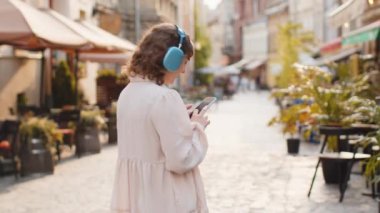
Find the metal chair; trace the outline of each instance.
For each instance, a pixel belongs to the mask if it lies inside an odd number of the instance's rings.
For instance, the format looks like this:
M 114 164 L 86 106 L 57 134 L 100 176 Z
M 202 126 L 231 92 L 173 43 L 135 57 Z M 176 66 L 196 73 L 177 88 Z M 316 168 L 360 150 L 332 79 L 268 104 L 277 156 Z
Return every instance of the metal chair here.
M 19 158 L 18 154 L 19 144 L 19 137 L 18 137 L 20 121 L 7 120 L 2 123 L 0 130 L 0 155 L 4 157 L 0 161 L 0 175 L 2 176 L 10 173 L 14 173 L 16 179 L 18 178 L 19 172 Z

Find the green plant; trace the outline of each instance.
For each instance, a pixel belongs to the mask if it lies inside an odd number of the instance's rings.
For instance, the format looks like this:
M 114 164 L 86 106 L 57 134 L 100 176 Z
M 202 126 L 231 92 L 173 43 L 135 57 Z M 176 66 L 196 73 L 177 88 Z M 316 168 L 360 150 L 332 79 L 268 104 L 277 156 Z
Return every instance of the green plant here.
M 358 110 L 359 105 L 353 105 L 354 100 L 354 96 L 366 98 L 366 92 L 369 90 L 368 75 L 360 75 L 349 80 L 332 82 L 333 75 L 317 67 L 309 66 L 296 65 L 296 81 L 289 87 L 282 89 L 273 90 L 272 95 L 277 98 L 284 99 L 285 97 L 291 100 L 300 100 L 304 102 L 309 102 L 312 109 L 312 115 L 316 120 L 318 125 L 333 125 L 348 126 L 357 120 L 348 117 Z
M 316 126 L 316 118 L 322 111 L 315 101 L 314 94 L 315 88 L 322 86 L 329 85 L 331 81 L 331 75 L 323 71 L 316 67 L 311 67 L 296 65 L 295 82 L 290 86 L 286 88 L 272 90 L 272 96 L 278 99 L 284 105 L 279 114 L 270 121 L 268 125 L 272 125 L 275 123 L 283 123 L 283 133 L 293 135 L 296 133 L 299 125 L 308 126 Z M 310 132 L 314 128 L 309 128 Z M 292 103 L 296 101 L 297 103 Z
M 116 79 L 117 77 L 116 71 L 112 69 L 100 69 L 99 71 L 98 69 L 97 78 L 97 79 L 104 78 L 111 78 Z
M 213 84 L 214 80 L 214 75 L 212 74 L 206 73 L 208 74 L 197 72 L 195 74 L 195 81 L 200 83 L 198 84 L 200 85 L 211 86 Z
M 26 106 L 27 104 L 27 98 L 24 92 L 20 93 L 18 93 L 17 96 L 17 109 L 19 109 Z
M 127 85 L 130 81 L 128 75 L 125 73 L 121 73 L 121 74 L 117 76 L 116 83 L 122 85 Z
M 195 60 L 195 69 L 198 69 L 203 67 L 207 67 L 208 65 L 209 58 L 211 57 L 211 53 L 212 49 L 210 40 L 207 34 L 207 30 L 205 26 L 201 25 L 200 26 L 199 15 L 199 6 L 196 2 L 195 9 Z
M 62 142 L 62 135 L 59 131 L 58 133 L 58 128 L 57 124 L 53 121 L 46 118 L 30 117 L 32 118 L 28 118 L 21 123 L 20 128 L 20 134 L 22 138 L 27 139 L 34 138 L 38 138 L 43 140 L 46 141 L 47 148 L 51 148 L 56 146 L 56 142 Z
M 374 132 L 369 133 L 367 136 L 363 137 L 358 141 L 358 145 L 365 147 L 370 146 L 380 146 L 380 105 L 379 107 L 378 105 L 374 107 L 374 114 L 372 118 L 374 122 L 377 126 L 373 126 L 378 128 L 378 130 Z M 380 152 L 378 152 L 371 156 L 371 157 L 366 164 L 365 174 L 367 178 L 376 183 L 380 183 L 380 177 L 378 174 L 380 167 Z
M 302 32 L 302 25 L 295 23 L 289 22 L 281 26 L 278 26 L 278 35 L 277 39 L 278 43 L 278 55 L 280 62 L 282 66 L 282 70 L 280 74 L 276 78 L 277 82 L 276 83 L 278 87 L 283 88 L 287 87 L 292 84 L 296 82 L 297 75 L 296 70 L 293 65 L 295 63 L 298 61 L 298 58 L 301 51 L 308 51 L 307 45 L 313 43 L 314 37 L 312 32 Z
M 368 161 L 366 165 L 365 171 L 365 175 L 367 178 L 375 183 L 379 183 L 380 181 L 380 177 L 378 174 L 378 173 L 380 166 L 380 153 L 376 153 L 378 154 L 373 155 Z M 373 145 L 380 145 L 380 130 L 373 135 L 368 138 L 367 137 L 368 143 L 370 143 Z
M 296 134 L 297 132 L 297 127 L 299 119 L 300 111 L 303 108 L 299 105 L 293 105 L 289 107 L 280 111 L 279 115 L 271 119 L 269 123 L 268 122 L 269 127 L 275 123 L 279 123 L 283 124 L 283 126 L 282 131 L 284 135 L 288 133 L 292 139 Z
M 68 65 L 66 61 L 61 61 L 58 67 L 55 72 L 55 75 L 53 79 L 52 89 L 53 91 L 53 106 L 57 108 L 60 108 L 65 105 L 72 105 L 76 104 L 75 89 L 75 79 L 73 74 L 70 70 Z
M 89 127 L 91 128 L 95 128 L 100 129 L 106 128 L 106 123 L 104 118 L 100 110 L 82 110 L 80 116 L 80 121 L 77 127 L 78 130 L 80 131 L 85 129 Z
M 360 75 L 354 78 L 346 79 L 343 81 L 332 82 L 333 76 L 329 73 L 324 71 L 317 67 L 296 65 L 296 81 L 290 86 L 286 88 L 273 90 L 271 95 L 281 100 L 289 100 L 291 106 L 285 106 L 277 117 L 273 118 L 269 124 L 278 123 L 283 123 L 284 127 L 283 131 L 291 133 L 296 130 L 295 124 L 306 125 L 311 127 L 308 129 L 316 129 L 321 125 L 344 126 L 348 126 L 359 123 L 374 123 L 374 118 L 376 114 L 374 110 L 375 102 L 366 97 L 367 91 L 369 90 L 368 75 Z M 328 146 L 332 150 L 336 145 L 337 139 L 333 137 L 329 137 Z M 302 111 L 302 116 L 298 115 Z M 299 102 L 295 104 L 292 102 Z

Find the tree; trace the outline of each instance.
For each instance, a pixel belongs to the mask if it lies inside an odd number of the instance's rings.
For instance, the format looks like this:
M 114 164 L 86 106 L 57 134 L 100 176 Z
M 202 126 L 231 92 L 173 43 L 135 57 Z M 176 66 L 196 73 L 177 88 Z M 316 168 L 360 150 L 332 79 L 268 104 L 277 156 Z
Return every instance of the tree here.
M 65 105 L 73 105 L 76 103 L 75 99 L 75 79 L 73 74 L 70 70 L 68 65 L 66 61 L 61 61 L 55 73 L 55 77 L 53 79 L 53 103 L 54 107 L 61 107 Z
M 209 59 L 211 55 L 211 45 L 210 40 L 206 33 L 206 27 L 200 24 L 199 21 L 199 9 L 197 3 L 195 6 L 195 69 L 197 69 L 208 66 Z
M 278 87 L 283 88 L 295 83 L 296 79 L 296 70 L 292 65 L 298 61 L 299 53 L 303 51 L 307 52 L 308 50 L 307 45 L 313 43 L 314 37 L 312 32 L 302 32 L 302 25 L 295 23 L 289 22 L 284 25 L 278 27 L 278 31 L 279 30 L 277 39 L 279 47 L 278 48 L 278 54 L 282 67 L 282 71 L 277 77 L 276 81 Z

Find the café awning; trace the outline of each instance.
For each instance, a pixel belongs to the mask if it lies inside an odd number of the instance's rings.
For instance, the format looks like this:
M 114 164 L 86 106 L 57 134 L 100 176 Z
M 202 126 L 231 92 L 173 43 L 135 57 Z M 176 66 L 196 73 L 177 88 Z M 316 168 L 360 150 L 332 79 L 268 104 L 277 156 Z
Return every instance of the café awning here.
M 132 54 L 133 53 L 79 53 L 79 60 L 84 61 L 94 62 L 101 63 L 109 63 L 126 64 L 127 62 L 130 58 Z
M 347 22 L 349 22 L 360 16 L 363 13 L 367 6 L 367 1 L 363 0 L 349 0 L 332 11 L 327 15 L 327 19 L 329 24 L 334 27 L 339 27 L 343 25 Z
M 264 65 L 267 60 L 268 59 L 258 59 L 256 60 L 251 60 L 250 62 L 243 66 L 243 69 L 248 70 L 254 70 L 263 65 Z
M 337 38 L 331 41 L 326 43 L 321 46 L 320 51 L 323 53 L 329 53 L 334 52 L 340 49 L 342 45 L 342 38 L 338 37 L 340 38 Z
M 68 28 L 88 41 L 94 46 L 90 49 L 84 49 L 80 52 L 117 52 L 134 51 L 135 45 L 128 41 L 120 38 L 88 22 L 84 21 L 74 21 L 60 14 L 53 10 L 49 9 L 44 9 L 40 11 L 42 11 L 57 19 L 62 23 Z
M 353 49 L 348 49 L 340 51 L 339 53 L 323 57 L 317 60 L 316 65 L 317 66 L 321 66 L 329 63 L 334 62 L 340 61 L 346 59 L 352 55 L 360 52 L 360 49 L 358 48 L 351 48 Z
M 343 37 L 342 45 L 351 45 L 365 42 L 370 41 L 379 40 L 380 38 L 380 20 L 363 27 L 356 30 L 348 34 Z
M 245 65 L 254 59 L 250 58 L 242 58 L 242 59 L 235 63 L 230 65 L 231 66 L 233 66 L 239 69 L 240 69 Z
M 104 39 L 110 42 L 112 46 L 113 46 L 127 52 L 134 51 L 136 47 L 136 45 L 129 41 L 125 39 L 123 39 L 108 32 L 88 22 L 84 21 L 80 21 L 79 24 L 88 29 L 95 34 L 99 35 L 100 36 Z
M 30 5 L 19 0 L 2 0 L 0 7 L 0 44 L 5 44 L 12 45 L 18 48 L 33 50 L 38 50 L 46 48 L 51 48 L 69 50 L 77 50 L 80 52 L 88 52 L 115 53 L 132 52 L 136 46 L 130 42 L 105 31 L 96 26 L 86 22 L 76 22 L 50 9 L 39 9 L 35 8 Z
M 28 4 L 18 0 L 2 0 L 0 6 L 0 44 L 6 44 L 15 46 L 19 48 L 30 49 L 43 49 L 48 47 L 57 48 L 85 48 L 90 45 L 88 41 L 65 26 L 58 20 L 48 14 L 44 13 Z

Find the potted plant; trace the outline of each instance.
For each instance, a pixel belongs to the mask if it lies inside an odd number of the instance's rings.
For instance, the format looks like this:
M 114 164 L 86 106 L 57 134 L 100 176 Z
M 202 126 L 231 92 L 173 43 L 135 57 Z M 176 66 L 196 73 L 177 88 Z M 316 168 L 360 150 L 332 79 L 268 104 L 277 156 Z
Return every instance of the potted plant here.
M 373 184 L 375 184 L 377 192 L 375 193 L 380 193 L 380 185 L 378 184 L 380 181 L 380 153 L 377 149 L 377 151 L 371 148 L 378 146 L 376 147 L 380 147 L 380 128 L 379 130 L 380 122 L 380 106 L 378 105 L 374 107 L 374 114 L 372 118 L 374 122 L 377 126 L 378 130 L 370 133 L 364 137 L 363 137 L 358 141 L 358 145 L 363 146 L 365 151 L 370 154 L 371 154 L 371 158 L 364 164 L 365 166 L 365 175 L 369 181 Z
M 53 173 L 54 169 L 53 157 L 52 153 L 55 153 L 56 143 L 62 142 L 62 134 L 57 131 L 58 127 L 54 121 L 44 118 L 31 117 L 26 119 L 21 123 L 20 128 L 21 144 L 20 148 L 21 168 L 21 175 L 25 175 L 29 173 L 40 172 L 46 172 Z
M 52 84 L 53 100 L 53 106 L 56 108 L 60 108 L 66 105 L 73 105 L 77 102 L 75 95 L 76 94 L 75 89 L 75 78 L 73 72 L 71 72 L 68 63 L 65 61 L 61 61 L 58 66 L 59 67 L 54 67 L 55 71 Z
M 283 126 L 282 131 L 284 135 L 288 135 L 290 136 L 287 140 L 287 149 L 289 154 L 298 154 L 299 150 L 300 140 L 298 135 L 298 131 L 299 119 L 302 112 L 300 111 L 304 109 L 304 105 L 293 105 L 289 107 L 281 110 L 279 115 L 275 117 L 270 121 L 268 125 L 272 125 L 275 123 L 279 123 L 283 124 Z
M 105 121 L 100 111 L 101 110 L 81 110 L 80 120 L 76 128 L 76 153 L 79 158 L 83 153 L 89 152 L 92 153 L 100 153 L 100 147 L 99 132 L 101 129 L 106 127 Z

